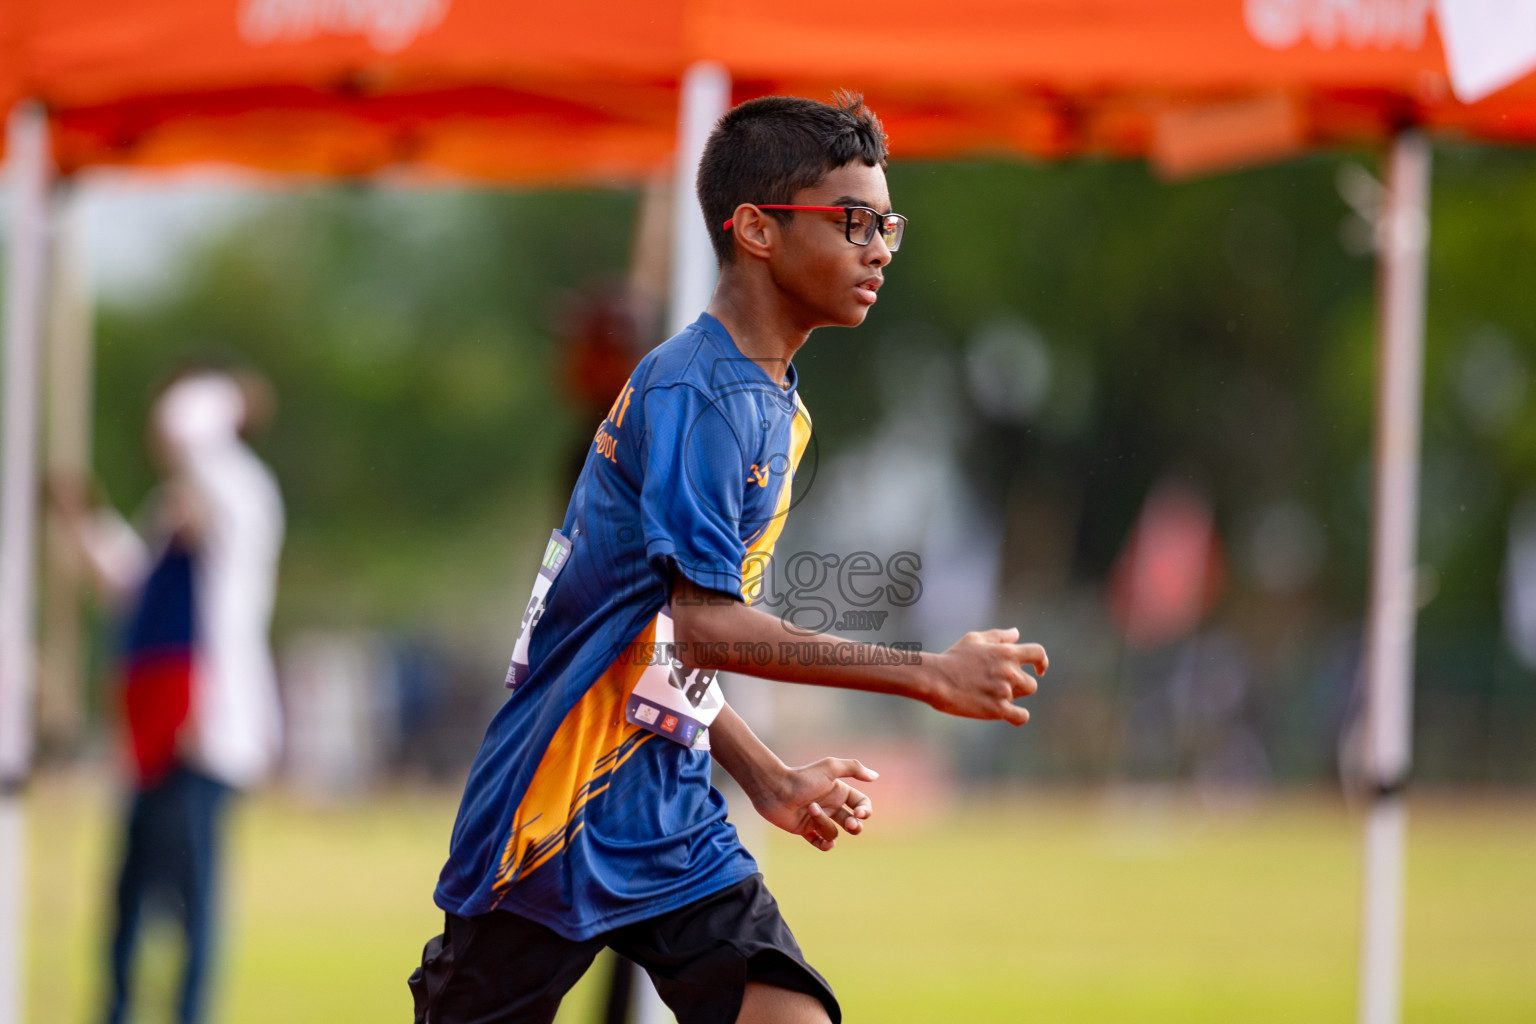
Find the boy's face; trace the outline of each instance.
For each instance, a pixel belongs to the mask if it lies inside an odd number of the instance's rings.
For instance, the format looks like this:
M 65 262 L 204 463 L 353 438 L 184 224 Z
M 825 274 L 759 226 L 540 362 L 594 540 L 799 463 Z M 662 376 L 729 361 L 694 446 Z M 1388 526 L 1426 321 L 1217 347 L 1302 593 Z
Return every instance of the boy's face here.
M 806 327 L 860 325 L 875 300 L 891 255 L 878 231 L 868 245 L 860 246 L 849 241 L 845 233 L 846 215 L 840 212 L 795 211 L 768 263 L 776 284 L 804 318 Z M 825 206 L 867 206 L 883 214 L 892 211 L 884 170 L 856 161 L 830 171 L 818 184 L 798 191 L 790 201 L 794 205 Z

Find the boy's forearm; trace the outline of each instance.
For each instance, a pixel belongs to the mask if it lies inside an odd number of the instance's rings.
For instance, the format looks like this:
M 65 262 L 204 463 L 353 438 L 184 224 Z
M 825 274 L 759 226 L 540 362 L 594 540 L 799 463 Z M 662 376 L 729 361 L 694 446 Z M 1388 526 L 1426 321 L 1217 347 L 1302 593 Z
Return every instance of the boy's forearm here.
M 688 665 L 705 659 L 693 659 L 689 644 L 708 644 L 711 656 L 706 660 L 710 667 L 781 681 L 881 693 L 928 702 L 931 696 L 930 673 L 925 661 L 935 656 L 912 652 L 899 659 L 891 658 L 891 651 L 828 634 L 809 635 L 792 629 L 779 618 L 676 577 L 671 609 L 682 658 Z M 745 653 L 766 644 L 774 655 L 766 663 Z M 809 658 L 799 652 L 812 652 Z
M 728 703 L 721 710 L 709 728 L 711 755 L 750 797 L 772 787 L 786 769 L 784 764 L 752 731 Z

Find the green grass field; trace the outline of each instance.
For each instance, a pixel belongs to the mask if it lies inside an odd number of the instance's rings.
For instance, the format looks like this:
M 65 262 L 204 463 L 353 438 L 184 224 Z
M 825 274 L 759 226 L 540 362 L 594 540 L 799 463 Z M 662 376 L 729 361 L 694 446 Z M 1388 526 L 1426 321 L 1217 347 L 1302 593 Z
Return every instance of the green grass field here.
M 887 821 L 825 856 L 792 837 L 771 837 L 766 854 L 768 879 L 810 958 L 834 982 L 849 1021 L 1249 1022 L 1353 1020 L 1360 833 L 1358 817 L 1328 799 L 1288 795 L 1219 814 L 1169 795 L 1107 799 L 1089 790 L 964 800 L 947 817 Z M 237 815 L 219 1019 L 224 1024 L 384 1022 L 410 1019 L 405 977 L 440 920 L 429 899 L 455 807 L 455 794 L 395 792 L 357 804 L 318 810 L 278 794 L 247 801 Z M 1432 793 L 1415 800 L 1411 820 L 1405 1019 L 1410 1022 L 1529 1022 L 1536 1012 L 1536 796 L 1496 799 Z M 108 870 L 112 800 L 99 784 L 80 778 L 44 777 L 30 797 L 30 1020 L 38 1024 L 85 1024 L 93 1019 L 99 984 L 100 920 Z M 170 940 L 162 934 L 146 956 L 144 1024 L 166 1020 L 172 969 Z M 592 987 L 585 982 L 567 1002 L 561 1024 L 591 1019 Z

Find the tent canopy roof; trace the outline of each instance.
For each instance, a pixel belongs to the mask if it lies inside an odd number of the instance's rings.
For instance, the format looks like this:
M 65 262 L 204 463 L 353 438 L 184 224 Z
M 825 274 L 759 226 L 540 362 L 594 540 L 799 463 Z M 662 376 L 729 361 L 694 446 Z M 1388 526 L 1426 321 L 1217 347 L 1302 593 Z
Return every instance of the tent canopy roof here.
M 692 62 L 713 59 L 730 70 L 736 101 L 774 91 L 824 97 L 840 86 L 860 89 L 887 123 L 899 157 L 935 157 L 1007 152 L 1056 157 L 1080 153 L 1147 154 L 1171 173 L 1276 156 L 1311 146 L 1379 139 L 1408 123 L 1482 140 L 1536 139 L 1536 74 L 1469 105 L 1453 98 L 1440 23 L 1427 0 L 954 0 L 939 9 L 926 0 L 886 0 L 875 23 L 828 25 L 824 7 L 805 0 L 663 0 L 512 5 L 492 0 L 0 0 L 0 101 L 39 98 L 51 112 L 57 161 L 65 173 L 96 164 L 163 166 L 213 162 L 281 172 L 350 176 L 383 170 L 513 181 L 630 179 L 655 173 L 668 162 L 676 130 L 678 81 Z

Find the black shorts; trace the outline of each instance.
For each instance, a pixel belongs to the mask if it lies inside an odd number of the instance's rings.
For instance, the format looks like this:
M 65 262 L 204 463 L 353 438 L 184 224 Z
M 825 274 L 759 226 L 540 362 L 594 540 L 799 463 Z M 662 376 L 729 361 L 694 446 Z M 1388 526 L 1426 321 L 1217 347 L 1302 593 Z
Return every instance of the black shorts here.
M 448 914 L 444 934 L 426 943 L 421 964 L 408 981 L 415 1001 L 415 1024 L 546 1024 L 554 1019 L 559 1003 L 606 945 L 648 971 L 661 997 L 682 1024 L 733 1024 L 739 1014 L 745 986 L 750 980 L 808 994 L 821 1000 L 834 1024 L 841 1021 L 840 1009 L 828 984 L 806 961 L 759 873 L 728 888 L 673 911 L 581 941 L 568 940 L 547 927 L 507 911 L 494 911 L 470 919 Z

